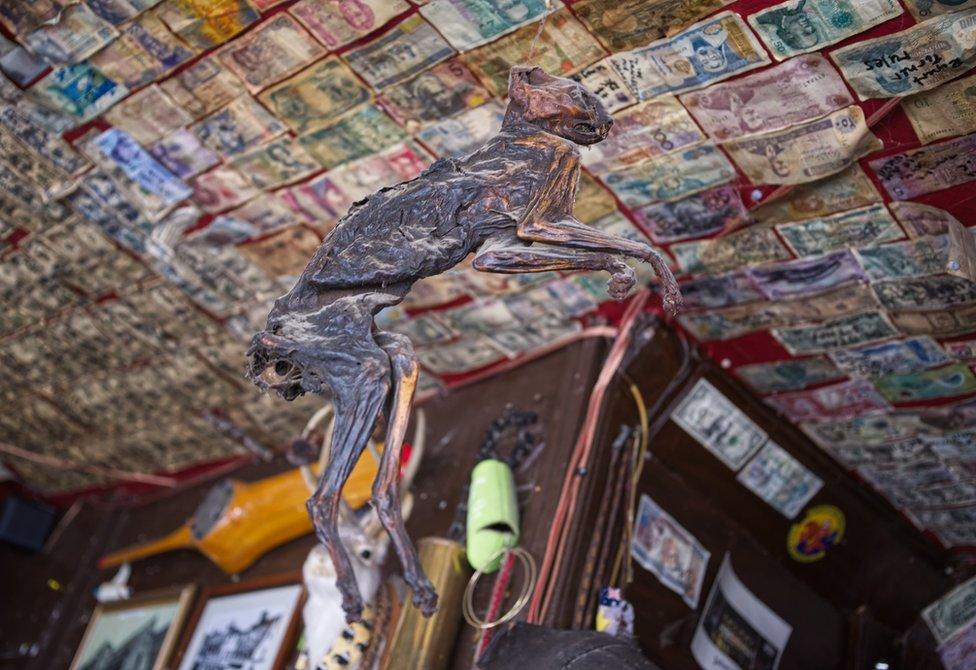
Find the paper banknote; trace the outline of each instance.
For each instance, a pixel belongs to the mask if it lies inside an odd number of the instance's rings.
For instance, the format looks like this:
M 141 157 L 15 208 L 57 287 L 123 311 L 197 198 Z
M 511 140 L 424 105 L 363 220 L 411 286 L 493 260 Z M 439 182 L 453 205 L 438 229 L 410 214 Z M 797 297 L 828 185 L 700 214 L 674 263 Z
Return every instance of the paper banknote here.
M 774 300 L 818 293 L 852 282 L 866 281 L 867 277 L 852 253 L 848 249 L 814 257 L 807 257 L 796 260 L 774 263 L 746 269 L 753 282 L 768 299 Z
M 912 402 L 964 395 L 976 391 L 976 378 L 970 368 L 961 362 L 935 369 L 890 375 L 873 380 L 875 384 L 883 396 L 894 402 Z
M 733 12 L 725 12 L 693 25 L 676 35 L 628 52 L 617 52 L 609 58 L 633 93 L 640 99 L 651 98 L 668 92 L 677 93 L 702 87 L 770 63 L 765 51 L 740 17 Z
M 862 415 L 848 419 L 803 422 L 800 427 L 817 445 L 832 452 L 839 447 L 856 447 L 860 448 L 883 445 L 914 436 L 919 431 L 919 423 L 914 415 L 888 414 Z
M 240 207 L 216 216 L 211 223 L 202 230 L 194 233 L 189 237 L 195 245 L 182 245 L 178 251 L 181 261 L 186 261 L 186 256 L 190 256 L 184 247 L 194 249 L 205 242 L 217 248 L 224 248 L 230 245 L 239 244 L 259 236 L 260 232 L 249 219 L 262 215 L 270 215 L 269 220 L 274 220 L 273 205 L 266 205 L 271 196 L 263 193 Z M 208 277 L 206 284 L 214 284 L 225 281 L 221 275 L 215 279 L 209 277 L 210 271 L 202 273 Z M 199 253 L 195 252 L 189 265 L 194 267 L 199 265 Z M 220 270 L 214 269 L 213 274 L 222 275 Z M 293 218 L 287 222 L 293 223 Z
M 887 317 L 881 312 L 866 312 L 839 318 L 819 324 L 773 329 L 773 336 L 793 355 L 825 352 L 834 349 L 851 347 L 887 339 L 896 336 L 898 332 Z
M 0 37 L 0 72 L 3 76 L 3 88 L 8 89 L 12 88 L 19 95 L 22 91 L 16 86 L 26 87 L 47 71 L 48 65 L 43 59 L 29 51 L 21 45 L 5 37 Z M 4 92 L 0 97 L 9 98 L 9 92 Z
M 735 171 L 723 152 L 711 145 L 706 144 L 694 148 L 682 150 L 617 170 L 599 175 L 624 204 L 630 207 L 637 207 L 659 201 L 673 202 L 729 182 L 735 177 Z
M 814 182 L 798 185 L 791 189 L 783 196 L 763 203 L 750 213 L 758 221 L 770 223 L 779 223 L 826 216 L 832 214 L 859 208 L 881 202 L 881 198 L 869 177 L 864 172 L 860 165 L 856 164 L 836 174 Z
M 123 85 L 107 77 L 88 62 L 65 66 L 54 70 L 29 89 L 29 95 L 36 96 L 40 103 L 62 110 L 76 118 L 76 123 L 85 122 L 104 112 L 128 93 L 128 89 Z
M 861 377 L 880 377 L 888 375 L 909 373 L 949 362 L 949 358 L 936 341 L 926 336 L 910 338 L 861 347 L 839 350 L 829 353 L 830 358 L 838 367 L 849 375 Z
M 771 226 L 756 225 L 719 238 L 708 240 L 676 244 L 670 247 L 683 272 L 694 274 L 704 272 L 712 273 L 735 269 L 747 264 L 754 264 L 790 258 L 789 253 L 776 235 Z
M 891 465 L 878 466 L 870 465 L 858 467 L 857 472 L 869 484 L 900 505 L 909 504 L 911 498 L 902 493 L 907 490 L 944 485 L 955 481 L 954 475 L 947 465 L 938 459 L 930 457 L 923 457 L 912 461 Z
M 810 297 L 746 304 L 700 313 L 687 313 L 679 316 L 679 323 L 698 339 L 705 341 L 730 339 L 758 330 L 783 327 L 845 316 L 879 308 L 878 301 L 867 285 L 855 284 Z
M 282 134 L 287 130 L 286 126 L 253 98 L 245 94 L 221 109 L 198 122 L 191 129 L 204 144 L 225 158 L 233 157 Z
M 617 204 L 609 190 L 601 184 L 587 172 L 581 172 L 580 178 L 577 189 L 576 201 L 573 212 L 576 218 L 585 223 L 591 223 L 617 211 Z
M 561 1 L 531 0 L 513 0 L 503 3 L 487 3 L 476 0 L 434 0 L 421 7 L 420 12 L 458 51 L 467 51 L 495 39 L 539 18 L 550 9 L 558 10 L 562 5 Z
M 859 261 L 872 280 L 918 277 L 946 272 L 949 256 L 949 240 L 947 234 L 920 238 L 900 243 L 887 244 L 855 250 Z
M 932 335 L 938 337 L 949 337 L 966 334 L 976 330 L 976 306 L 965 306 L 956 308 L 931 311 L 902 312 L 891 315 L 893 323 L 904 333 L 910 335 Z
M 57 133 L 50 131 L 34 122 L 22 109 L 21 105 L 0 104 L 0 123 L 25 145 L 48 161 L 52 165 L 75 177 L 88 168 L 91 164 Z
M 65 3 L 59 1 L 41 2 L 35 2 L 31 0 L 11 0 L 0 4 L 0 20 L 10 32 L 18 36 L 24 35 L 44 23 L 56 20 Z
M 214 213 L 226 210 L 241 204 L 259 193 L 242 174 L 228 167 L 220 166 L 209 172 L 203 173 L 191 182 L 193 190 L 192 200 L 205 212 Z
M 734 140 L 724 145 L 732 158 L 753 183 L 784 184 L 797 184 L 813 181 L 839 172 L 850 166 L 858 158 L 883 148 L 883 144 L 870 130 L 866 124 L 863 112 L 859 106 L 854 105 L 832 113 L 826 117 L 785 130 L 751 138 Z
M 968 182 L 976 179 L 976 134 L 971 134 L 937 144 L 870 161 L 869 165 L 890 195 L 896 199 L 908 199 Z
M 976 9 L 969 9 L 960 12 L 938 16 L 900 32 L 861 42 L 833 51 L 830 55 L 854 90 L 863 99 L 903 96 L 931 89 L 962 74 L 971 68 L 976 60 Z
M 175 75 L 163 81 L 160 85 L 164 92 L 184 110 L 197 119 L 217 110 L 245 92 L 244 84 L 214 57 L 208 56 L 193 63 Z
M 344 54 L 345 61 L 375 89 L 379 90 L 409 78 L 454 55 L 455 51 L 434 28 L 420 16 L 412 16 L 386 32 L 378 38 Z
M 417 138 L 426 144 L 438 157 L 466 155 L 481 146 L 500 129 L 504 117 L 505 109 L 496 99 L 482 105 L 466 111 L 456 116 L 431 125 L 418 133 Z
M 577 73 L 570 76 L 573 80 L 579 82 L 598 97 L 606 110 L 612 114 L 617 111 L 635 104 L 637 100 L 614 67 L 613 67 L 608 58 L 604 59 L 581 69 Z
M 779 391 L 795 391 L 811 386 L 843 378 L 845 374 L 823 355 L 812 357 L 743 365 L 734 369 L 735 374 L 757 392 L 764 394 Z
M 635 218 L 642 227 L 649 232 L 653 241 L 660 244 L 706 236 L 732 227 L 744 221 L 749 217 L 737 188 L 730 186 L 723 186 L 673 202 L 655 203 L 634 211 Z
M 276 193 L 263 193 L 262 195 L 227 213 L 226 217 L 232 220 L 234 225 L 244 222 L 248 225 L 249 237 L 254 238 L 276 231 L 281 230 L 294 226 L 295 222 L 294 214 L 286 202 Z
M 942 665 L 948 670 L 966 670 L 976 652 L 976 618 L 967 624 L 950 638 L 941 643 L 937 648 Z M 976 530 L 971 526 L 956 526 L 943 529 L 949 532 L 937 532 L 937 534 L 944 543 L 950 546 L 972 545 L 976 539 Z
M 537 25 L 527 25 L 512 33 L 463 55 L 462 60 L 486 85 L 493 94 L 502 96 L 507 93 L 510 67 L 523 62 L 530 48 L 535 45 L 534 62 L 549 74 L 560 76 L 568 76 L 604 57 L 606 53 L 599 43 L 566 8 L 548 16 L 544 25 L 542 34 L 536 40 L 538 29 Z
M 112 25 L 105 22 L 100 18 L 85 4 L 76 4 L 65 8 L 60 14 L 56 23 L 44 25 L 26 36 L 24 42 L 31 52 L 41 57 L 50 64 L 58 65 L 78 62 L 90 56 L 116 38 L 118 33 Z
M 379 103 L 395 120 L 412 132 L 422 126 L 436 122 L 485 103 L 490 97 L 489 93 L 459 59 L 453 58 L 429 69 L 408 81 L 386 88 L 379 99 Z
M 76 119 L 61 109 L 50 107 L 40 103 L 36 97 L 26 94 L 0 71 L 0 98 L 4 103 L 16 105 L 21 113 L 34 123 L 53 133 L 62 133 L 77 123 Z M 46 71 L 46 66 L 41 71 Z
M 962 361 L 971 361 L 976 360 L 976 339 L 965 340 L 945 343 L 944 347 L 947 353 L 954 359 Z
M 430 162 L 423 150 L 415 149 L 405 142 L 376 154 L 343 164 L 329 173 L 332 179 L 342 192 L 355 201 L 366 197 L 384 187 L 415 178 Z M 398 154 L 394 160 L 389 157 L 393 154 Z
M 294 226 L 289 229 L 277 233 L 259 241 L 238 246 L 238 251 L 271 277 L 296 276 L 300 274 L 320 243 L 319 237 L 303 226 Z
M 187 129 L 178 129 L 150 147 L 150 153 L 171 172 L 177 177 L 184 180 L 197 175 L 216 165 L 220 162 L 220 158 L 217 154 L 201 143 L 198 137 Z
M 890 210 L 902 226 L 910 238 L 914 238 L 943 235 L 947 234 L 951 223 L 959 221 L 945 210 L 915 202 L 905 201 L 893 201 L 888 204 Z
M 38 154 L 29 150 L 27 146 L 19 140 L 11 130 L 4 126 L 0 126 L 0 169 L 16 174 L 20 181 L 26 182 L 41 195 L 41 199 L 45 202 L 64 194 L 71 186 L 70 176 L 64 171 L 52 165 Z
M 920 529 L 933 530 L 946 545 L 951 546 L 958 544 L 970 545 L 976 542 L 976 506 L 969 506 L 956 509 L 936 510 L 907 510 L 907 517 Z
M 872 287 L 882 304 L 891 311 L 912 311 L 941 310 L 976 303 L 976 283 L 968 280 L 950 275 L 935 275 L 931 276 L 873 282 Z
M 297 141 L 289 137 L 283 137 L 272 141 L 234 159 L 229 165 L 247 178 L 258 189 L 269 189 L 297 181 L 320 170 L 321 166 L 301 148 Z
M 868 444 L 853 443 L 829 444 L 823 447 L 837 460 L 843 465 L 852 469 L 858 466 L 867 465 L 894 465 L 922 457 L 928 456 L 930 452 L 927 444 L 922 437 L 916 435 L 912 437 L 895 437 L 880 443 Z
M 777 224 L 776 229 L 794 252 L 800 257 L 825 252 L 844 247 L 864 247 L 904 239 L 904 233 L 884 205 L 874 205 L 862 209 L 839 213 L 820 218 L 791 223 Z
M 144 145 L 152 144 L 171 132 L 192 122 L 192 117 L 166 95 L 158 85 L 153 84 L 142 89 L 111 108 L 104 116 L 113 126 L 125 131 L 137 141 Z
M 970 461 L 976 457 L 976 429 L 957 430 L 941 435 L 923 435 L 919 438 L 929 447 L 934 454 L 947 461 Z
M 404 0 L 358 0 L 355 4 L 347 3 L 342 0 L 300 0 L 287 10 L 295 17 L 320 41 L 331 50 L 350 43 L 378 29 L 388 21 L 408 9 L 410 5 Z
M 747 19 L 777 60 L 811 51 L 822 49 L 903 13 L 903 9 L 897 0 L 790 0 L 750 15 Z
M 854 103 L 843 80 L 829 62 L 818 53 L 792 59 L 769 69 L 728 82 L 713 85 L 704 90 L 687 93 L 679 96 L 682 103 L 711 137 L 721 142 L 779 130 L 817 118 L 850 105 Z
M 92 57 L 91 62 L 109 77 L 133 89 L 157 80 L 175 68 L 190 60 L 197 53 L 172 34 L 155 14 L 146 13 L 121 29 L 119 37 Z
M 680 284 L 684 308 L 688 310 L 717 308 L 763 300 L 766 296 L 761 292 L 746 272 L 740 271 L 736 271 L 725 274 L 711 276 L 707 275 Z
M 955 12 L 965 9 L 969 9 L 976 6 L 976 0 L 906 0 L 905 5 L 916 18 L 921 21 L 931 16 Z
M 129 189 L 124 190 L 104 170 L 96 169 L 86 173 L 79 186 L 67 196 L 67 201 L 86 219 L 99 227 L 102 232 L 139 254 L 144 254 L 146 250 L 145 233 L 151 231 L 153 225 L 136 205 Z M 162 218 L 168 209 L 163 201 L 158 197 L 153 201 L 137 203 L 156 219 Z
M 331 168 L 382 150 L 392 145 L 407 139 L 406 133 L 381 109 L 374 105 L 369 105 L 332 125 L 299 136 L 298 141 L 304 150 L 324 167 Z
M 737 480 L 771 506 L 789 519 L 794 518 L 823 486 L 823 481 L 774 442 L 768 441 L 762 449 L 745 467 L 737 476 Z
M 591 224 L 595 229 L 600 230 L 608 234 L 643 243 L 646 243 L 646 235 L 625 216 L 620 211 L 614 211 L 606 216 L 595 221 Z M 662 256 L 670 267 L 674 266 L 665 252 Z M 636 269 L 637 273 L 638 281 L 641 281 L 641 269 Z
M 333 56 L 318 62 L 286 80 L 266 90 L 259 95 L 259 100 L 294 131 L 300 133 L 334 123 L 344 113 L 371 99 L 370 91 L 362 84 L 345 63 Z
M 508 308 L 503 301 L 495 299 L 485 299 L 471 302 L 461 306 L 440 312 L 439 316 L 455 330 L 462 333 L 474 334 L 479 333 L 488 333 L 494 330 L 513 326 L 518 324 L 518 319 Z
M 922 144 L 955 136 L 976 132 L 976 74 L 948 82 L 928 91 L 908 97 L 902 102 L 902 106 Z
M 573 10 L 611 52 L 636 48 L 676 32 L 706 15 L 716 11 L 729 4 L 731 0 L 584 0 L 573 4 Z
M 419 346 L 424 346 L 447 342 L 457 337 L 458 333 L 442 320 L 437 317 L 436 313 L 426 313 L 411 319 L 391 325 L 388 330 L 406 335 Z
M 635 561 L 656 576 L 662 584 L 682 597 L 683 601 L 693 609 L 697 608 L 710 555 L 707 549 L 672 517 L 663 510 L 648 495 L 642 494 L 634 523 L 630 552 Z
M 909 489 L 900 492 L 901 496 L 900 506 L 916 509 L 942 509 L 965 506 L 976 504 L 976 483 L 969 481 L 963 481 L 925 488 Z
M 162 4 L 159 10 L 159 16 L 175 34 L 187 43 L 199 49 L 208 49 L 222 44 L 242 31 L 260 18 L 260 12 L 247 0 L 172 0 Z
M 98 16 L 114 25 L 119 25 L 137 16 L 143 11 L 159 5 L 162 0 L 88 0 L 87 4 Z
M 328 173 L 313 178 L 303 183 L 277 191 L 284 201 L 288 204 L 300 219 L 311 225 L 323 236 L 328 233 L 341 215 L 345 213 L 354 200 L 339 187 Z
M 949 274 L 966 279 L 972 282 L 976 282 L 976 229 L 967 228 L 956 222 L 949 222 L 948 227 L 948 238 L 949 242 L 948 261 L 946 265 L 946 270 Z
M 766 433 L 710 383 L 700 378 L 671 415 L 671 419 L 732 470 L 738 471 L 767 439 Z
M 854 379 L 811 390 L 778 393 L 767 397 L 763 400 L 777 412 L 784 415 L 793 422 L 830 418 L 847 418 L 873 412 L 894 409 L 869 380 L 861 379 Z
M 581 329 L 579 322 L 574 320 L 562 320 L 554 318 L 549 318 L 532 324 L 516 326 L 488 334 L 489 339 L 510 358 L 514 358 L 524 352 L 570 337 Z
M 131 179 L 142 187 L 159 196 L 168 204 L 175 204 L 189 197 L 192 191 L 188 186 L 165 168 L 132 138 L 120 130 L 110 128 L 94 139 L 94 143 L 107 159 L 119 167 Z
M 417 354 L 418 358 L 424 367 L 437 374 L 460 374 L 488 366 L 505 358 L 505 353 L 492 343 L 490 339 L 483 335 L 463 338 L 456 342 L 429 348 L 417 348 Z
M 298 71 L 324 54 L 326 50 L 304 30 L 298 22 L 288 14 L 278 14 L 216 52 L 220 62 L 243 81 L 250 92 L 254 93 Z
M 5 197 L 5 201 L 13 201 L 16 205 L 29 210 L 36 210 L 42 208 L 48 199 L 35 184 L 25 177 L 21 176 L 19 171 L 15 171 L 6 164 L 1 164 L 0 169 L 0 185 Z
M 582 164 L 592 171 L 598 173 L 616 170 L 699 143 L 706 139 L 688 113 L 674 96 L 661 96 L 618 113 L 614 118 L 614 123 L 606 139 L 585 152 L 582 157 Z

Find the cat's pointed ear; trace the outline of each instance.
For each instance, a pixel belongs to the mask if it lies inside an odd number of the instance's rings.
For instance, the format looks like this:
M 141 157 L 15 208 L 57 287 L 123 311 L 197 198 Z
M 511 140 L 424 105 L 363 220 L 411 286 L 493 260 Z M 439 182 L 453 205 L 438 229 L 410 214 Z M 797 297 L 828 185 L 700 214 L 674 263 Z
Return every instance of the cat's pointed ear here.
M 516 101 L 524 106 L 527 102 L 532 85 L 531 80 L 532 76 L 545 75 L 544 71 L 540 68 L 536 66 L 520 65 L 515 65 L 510 70 L 508 95 L 510 99 Z

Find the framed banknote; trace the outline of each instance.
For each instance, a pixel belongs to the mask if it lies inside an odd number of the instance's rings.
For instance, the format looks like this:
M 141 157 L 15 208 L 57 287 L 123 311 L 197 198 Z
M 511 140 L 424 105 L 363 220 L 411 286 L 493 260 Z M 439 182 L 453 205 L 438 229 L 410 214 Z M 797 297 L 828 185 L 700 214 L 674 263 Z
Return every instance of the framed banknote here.
M 703 446 L 731 469 L 738 471 L 745 463 L 766 441 L 768 435 L 705 379 L 699 379 L 688 394 L 671 414 L 671 419 L 698 441 Z

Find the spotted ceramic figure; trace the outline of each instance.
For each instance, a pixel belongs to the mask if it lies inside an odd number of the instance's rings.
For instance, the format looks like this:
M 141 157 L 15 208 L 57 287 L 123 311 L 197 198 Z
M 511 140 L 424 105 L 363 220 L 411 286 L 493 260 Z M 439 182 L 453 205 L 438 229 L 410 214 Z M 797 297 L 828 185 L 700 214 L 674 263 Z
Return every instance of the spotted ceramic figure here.
M 605 139 L 613 121 L 596 96 L 575 81 L 546 75 L 539 67 L 516 66 L 510 72 L 509 101 L 501 131 L 480 149 L 460 159 L 440 159 L 416 179 L 385 188 L 353 205 L 319 247 L 292 290 L 277 300 L 269 315 L 266 330 L 254 336 L 249 351 L 249 376 L 260 387 L 273 389 L 288 401 L 306 393 L 331 394 L 337 412 L 330 461 L 308 506 L 318 535 L 332 555 L 348 621 L 359 620 L 363 604 L 350 564 L 336 533 L 341 489 L 392 393 L 383 457 L 373 491 L 373 503 L 394 544 L 416 604 L 427 616 L 436 611 L 437 595 L 422 569 L 401 518 L 396 485 L 400 454 L 418 374 L 418 362 L 407 337 L 373 329 L 377 311 L 400 302 L 417 280 L 446 272 L 474 252 L 473 267 L 480 271 L 506 273 L 589 270 L 610 272 L 609 292 L 617 300 L 626 296 L 636 283 L 633 270 L 619 258 L 625 255 L 650 263 L 662 282 L 665 306 L 674 313 L 681 297 L 669 268 L 649 245 L 602 233 L 572 216 L 580 168 L 578 145 L 591 145 Z

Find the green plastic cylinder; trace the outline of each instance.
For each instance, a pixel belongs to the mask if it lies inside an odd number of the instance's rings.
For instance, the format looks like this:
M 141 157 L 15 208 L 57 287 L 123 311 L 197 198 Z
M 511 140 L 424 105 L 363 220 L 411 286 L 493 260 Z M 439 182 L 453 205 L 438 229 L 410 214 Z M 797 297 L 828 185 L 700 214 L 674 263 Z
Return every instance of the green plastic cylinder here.
M 468 500 L 467 523 L 467 558 L 473 568 L 489 574 L 495 571 L 500 567 L 502 550 L 516 546 L 519 540 L 519 517 L 513 473 L 507 464 L 499 460 L 487 459 L 477 464 L 472 471 Z

